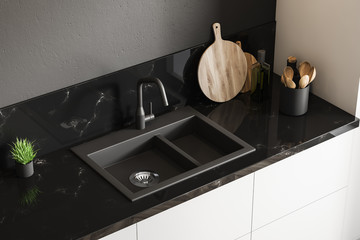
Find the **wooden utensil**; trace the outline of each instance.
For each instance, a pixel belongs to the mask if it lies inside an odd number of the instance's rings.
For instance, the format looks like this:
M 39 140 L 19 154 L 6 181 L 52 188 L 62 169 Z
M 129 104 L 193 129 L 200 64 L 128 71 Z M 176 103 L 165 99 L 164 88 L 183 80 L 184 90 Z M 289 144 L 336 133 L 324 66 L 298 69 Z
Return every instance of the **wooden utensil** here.
M 305 88 L 309 83 L 309 75 L 305 75 L 303 76 L 302 76 L 299 82 L 299 88 Z
M 316 71 L 315 67 L 311 67 L 310 71 L 309 72 L 309 79 L 310 77 L 309 83 L 311 83 L 314 79 L 316 76 Z
M 292 79 L 293 79 L 294 73 L 293 69 L 289 66 L 286 66 L 284 69 L 283 74 L 285 79 L 286 87 L 291 88 L 296 88 L 296 84 L 295 83 Z
M 283 73 L 281 76 L 281 81 L 284 85 L 286 88 L 286 83 L 285 78 Z
M 244 52 L 247 64 L 247 74 L 245 82 L 243 87 L 241 91 L 241 93 L 243 93 L 247 92 L 251 90 L 251 86 L 252 70 L 252 65 L 256 63 L 257 63 L 257 61 L 255 57 L 251 54 L 246 52 Z M 237 41 L 236 43 L 241 49 L 241 41 Z
M 289 88 L 295 89 L 296 87 L 296 85 L 294 81 L 288 77 L 285 77 L 286 82 L 286 86 Z
M 247 64 L 245 55 L 242 50 L 234 42 L 223 40 L 221 36 L 220 23 L 213 23 L 213 28 L 215 39 L 214 43 L 207 48 L 200 59 L 198 70 L 198 79 L 200 87 L 204 94 L 210 99 L 217 102 L 224 102 L 229 100 L 236 96 L 241 90 L 246 80 L 247 68 Z
M 305 61 L 305 62 L 300 63 L 299 67 L 298 70 L 299 68 L 300 77 L 303 77 L 304 75 L 308 75 L 311 68 L 311 66 L 309 62 Z
M 293 69 L 289 66 L 286 66 L 284 69 L 283 73 L 286 80 L 286 78 L 289 78 L 291 80 L 293 79 L 294 73 Z

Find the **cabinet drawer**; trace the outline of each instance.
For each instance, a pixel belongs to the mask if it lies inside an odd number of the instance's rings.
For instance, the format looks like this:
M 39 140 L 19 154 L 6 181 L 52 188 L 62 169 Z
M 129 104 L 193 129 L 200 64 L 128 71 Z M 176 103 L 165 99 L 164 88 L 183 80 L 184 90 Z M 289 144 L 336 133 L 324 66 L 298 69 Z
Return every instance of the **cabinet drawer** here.
M 350 160 L 351 160 L 351 150 L 353 135 L 354 131 L 350 131 L 331 139 L 267 167 L 255 172 L 254 195 L 254 206 L 253 229 L 256 229 L 294 211 L 335 191 L 347 186 Z
M 237 239 L 235 240 L 251 240 L 251 234 L 248 234 L 244 236 Z
M 185 240 L 210 239 L 219 240 L 233 240 L 251 232 L 251 226 L 252 195 L 253 183 L 253 174 L 246 176 L 179 205 L 149 218 L 138 223 L 138 240 Z
M 136 231 L 136 224 L 132 225 L 123 229 L 108 235 L 100 239 L 103 240 L 118 240 L 122 239 L 131 240 L 137 240 Z
M 337 240 L 342 239 L 341 237 L 344 215 L 344 209 L 346 197 L 346 188 L 334 193 L 290 214 L 267 225 L 260 228 L 252 233 L 252 240 L 267 240 L 271 239 L 282 240 L 290 240 Z

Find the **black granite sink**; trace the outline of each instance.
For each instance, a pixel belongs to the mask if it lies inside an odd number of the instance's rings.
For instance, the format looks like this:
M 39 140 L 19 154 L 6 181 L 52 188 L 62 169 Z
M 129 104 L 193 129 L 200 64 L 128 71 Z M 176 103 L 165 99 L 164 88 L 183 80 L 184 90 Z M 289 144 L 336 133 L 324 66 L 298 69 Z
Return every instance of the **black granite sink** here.
M 191 108 L 188 107 L 163 115 L 148 123 L 145 130 L 127 129 L 116 132 L 72 148 L 75 153 L 124 194 L 133 201 L 155 192 L 207 170 L 238 158 L 255 150 L 248 144 Z

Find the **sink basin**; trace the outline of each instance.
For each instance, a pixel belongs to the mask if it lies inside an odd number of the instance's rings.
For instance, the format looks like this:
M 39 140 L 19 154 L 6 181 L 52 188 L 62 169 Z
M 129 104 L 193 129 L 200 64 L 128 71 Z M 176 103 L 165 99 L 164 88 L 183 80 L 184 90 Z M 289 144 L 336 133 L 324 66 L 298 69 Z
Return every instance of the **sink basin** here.
M 255 150 L 255 149 L 239 138 L 221 127 L 190 107 L 186 107 L 163 115 L 148 123 L 144 130 L 130 129 L 124 129 L 75 147 L 71 150 L 99 173 L 132 201 L 136 200 L 220 165 L 238 158 Z

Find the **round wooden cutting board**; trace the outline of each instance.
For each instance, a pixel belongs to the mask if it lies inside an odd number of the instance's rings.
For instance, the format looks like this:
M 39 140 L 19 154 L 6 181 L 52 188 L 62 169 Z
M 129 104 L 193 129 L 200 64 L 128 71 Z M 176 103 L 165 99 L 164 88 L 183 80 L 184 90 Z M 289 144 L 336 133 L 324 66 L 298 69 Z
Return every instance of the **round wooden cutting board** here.
M 240 92 L 246 80 L 247 68 L 247 62 L 244 54 L 241 48 L 233 42 L 224 40 L 222 39 L 220 25 L 219 23 L 214 23 L 213 28 L 215 39 L 214 43 L 208 47 L 201 57 L 198 69 L 198 79 L 200 87 L 203 93 L 210 99 L 217 102 L 224 102 L 232 99 Z

